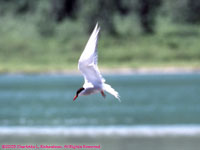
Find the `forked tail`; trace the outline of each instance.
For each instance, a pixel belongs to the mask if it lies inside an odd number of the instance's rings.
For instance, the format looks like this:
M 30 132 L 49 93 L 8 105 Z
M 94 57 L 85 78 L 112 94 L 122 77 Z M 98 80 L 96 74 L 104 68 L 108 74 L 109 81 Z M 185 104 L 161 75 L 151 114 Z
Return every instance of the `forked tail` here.
M 119 100 L 119 102 L 121 102 L 120 97 L 117 91 L 116 91 L 109 85 L 104 83 L 103 85 L 103 89 L 107 92 L 109 93 Z

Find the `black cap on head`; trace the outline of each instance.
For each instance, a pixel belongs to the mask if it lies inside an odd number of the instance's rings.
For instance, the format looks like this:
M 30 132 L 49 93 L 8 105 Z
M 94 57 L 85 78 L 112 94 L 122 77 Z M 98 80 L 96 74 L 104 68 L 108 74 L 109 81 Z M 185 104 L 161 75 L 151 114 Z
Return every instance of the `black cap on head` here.
M 78 89 L 74 98 L 73 97 L 73 101 L 76 100 L 76 99 L 78 96 L 80 92 L 84 90 L 83 86 L 82 88 Z
M 82 87 L 78 89 L 76 93 L 77 97 L 78 96 L 80 92 L 84 90 L 84 88 Z

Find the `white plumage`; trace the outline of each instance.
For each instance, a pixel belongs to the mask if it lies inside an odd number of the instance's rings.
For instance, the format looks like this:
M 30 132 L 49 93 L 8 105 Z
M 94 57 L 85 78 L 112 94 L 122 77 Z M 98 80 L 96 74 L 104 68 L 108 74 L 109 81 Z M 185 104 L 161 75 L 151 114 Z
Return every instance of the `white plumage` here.
M 99 70 L 97 65 L 98 61 L 97 47 L 98 39 L 98 35 L 100 30 L 100 26 L 99 28 L 97 23 L 89 39 L 81 56 L 80 57 L 78 64 L 78 68 L 83 75 L 84 77 L 85 82 L 82 89 L 81 87 L 77 92 L 75 98 L 74 96 L 74 100 L 80 95 L 87 95 L 95 93 L 101 92 L 102 96 L 104 96 L 105 98 L 104 90 L 109 93 L 111 94 L 120 101 L 119 95 L 117 91 L 116 91 L 109 85 L 105 83 L 105 79 L 102 76 Z

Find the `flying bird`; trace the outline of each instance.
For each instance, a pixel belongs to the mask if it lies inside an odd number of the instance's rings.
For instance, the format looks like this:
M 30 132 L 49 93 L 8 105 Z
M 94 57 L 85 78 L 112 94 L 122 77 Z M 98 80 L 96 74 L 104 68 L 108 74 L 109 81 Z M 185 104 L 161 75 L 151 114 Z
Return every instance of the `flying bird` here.
M 98 23 L 97 23 L 87 43 L 83 52 L 79 59 L 78 66 L 79 71 L 81 72 L 84 77 L 84 80 L 85 82 L 83 86 L 77 90 L 76 94 L 73 99 L 74 102 L 76 100 L 78 96 L 93 94 L 97 93 L 101 93 L 101 95 L 105 98 L 106 96 L 104 92 L 105 91 L 109 93 L 114 96 L 114 97 L 120 101 L 120 97 L 117 91 L 114 90 L 110 85 L 105 83 L 105 79 L 102 76 L 98 68 L 97 64 L 98 60 L 97 49 L 98 36 L 100 29 L 100 27 L 98 27 Z

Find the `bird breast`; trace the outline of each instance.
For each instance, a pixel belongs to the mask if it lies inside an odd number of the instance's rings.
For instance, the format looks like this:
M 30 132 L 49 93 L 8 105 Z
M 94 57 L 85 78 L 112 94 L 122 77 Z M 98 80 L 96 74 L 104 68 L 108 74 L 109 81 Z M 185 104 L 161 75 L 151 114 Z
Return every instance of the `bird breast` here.
M 97 93 L 101 90 L 98 88 L 87 88 L 82 92 L 79 94 L 84 95 L 88 95 L 96 93 Z

